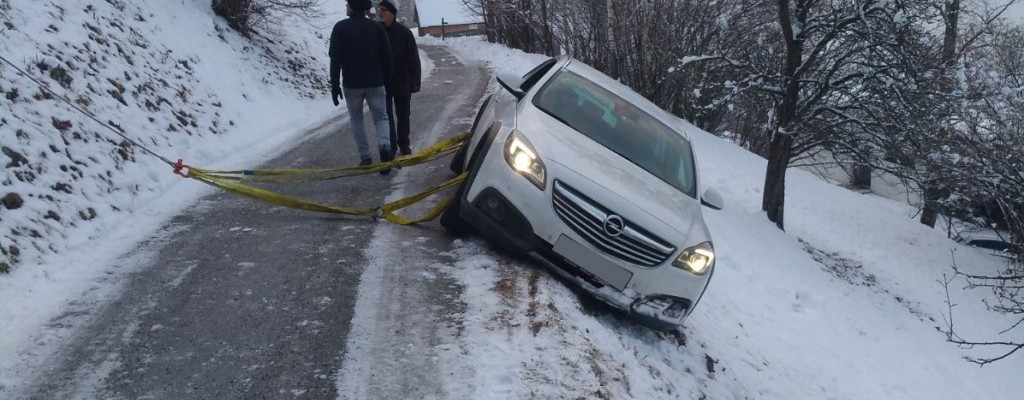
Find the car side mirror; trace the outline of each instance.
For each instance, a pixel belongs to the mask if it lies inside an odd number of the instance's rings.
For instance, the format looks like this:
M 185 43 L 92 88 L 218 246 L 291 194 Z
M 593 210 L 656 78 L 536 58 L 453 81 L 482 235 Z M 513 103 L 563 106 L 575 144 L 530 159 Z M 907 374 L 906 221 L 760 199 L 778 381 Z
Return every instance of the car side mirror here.
M 715 210 L 720 210 L 724 208 L 724 201 L 721 195 L 713 188 L 708 188 L 705 192 L 701 199 L 701 204 Z
M 498 83 L 506 90 L 510 92 L 518 100 L 524 98 L 526 93 L 521 88 L 522 82 L 522 78 L 512 73 L 500 73 L 497 78 Z

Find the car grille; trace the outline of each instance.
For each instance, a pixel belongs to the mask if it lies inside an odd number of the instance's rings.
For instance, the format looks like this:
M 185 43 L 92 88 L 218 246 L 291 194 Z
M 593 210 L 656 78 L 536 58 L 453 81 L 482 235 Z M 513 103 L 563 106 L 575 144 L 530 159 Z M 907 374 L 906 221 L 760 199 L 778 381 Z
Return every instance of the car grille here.
M 568 186 L 556 180 L 553 186 L 553 204 L 555 212 L 563 222 L 592 245 L 611 257 L 627 262 L 643 266 L 652 267 L 661 264 L 674 253 L 675 248 L 660 238 L 640 228 L 628 220 L 622 219 L 623 227 L 620 235 L 612 236 L 606 232 L 605 223 L 614 213 Z

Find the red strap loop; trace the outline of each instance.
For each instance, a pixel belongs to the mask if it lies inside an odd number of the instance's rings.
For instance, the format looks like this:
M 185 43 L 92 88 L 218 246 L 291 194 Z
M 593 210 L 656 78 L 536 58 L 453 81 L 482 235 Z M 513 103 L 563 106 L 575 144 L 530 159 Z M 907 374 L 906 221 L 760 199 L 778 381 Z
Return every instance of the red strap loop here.
M 182 159 L 178 159 L 177 163 L 174 166 L 174 173 L 182 177 L 186 178 L 190 177 L 188 172 L 184 173 L 182 171 L 183 168 L 187 168 L 190 171 L 192 167 L 190 165 L 184 164 Z

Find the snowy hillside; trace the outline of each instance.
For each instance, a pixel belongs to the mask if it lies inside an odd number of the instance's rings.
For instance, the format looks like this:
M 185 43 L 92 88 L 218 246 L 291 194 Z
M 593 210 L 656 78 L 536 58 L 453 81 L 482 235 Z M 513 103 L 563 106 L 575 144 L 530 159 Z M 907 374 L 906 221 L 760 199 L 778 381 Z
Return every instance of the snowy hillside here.
M 124 135 L 170 159 L 202 164 L 224 157 L 221 149 L 230 144 L 232 153 L 242 151 L 264 136 L 262 131 L 311 123 L 326 112 L 326 27 L 299 21 L 280 35 L 258 32 L 247 42 L 212 14 L 209 0 L 40 2 L 24 0 L 0 0 L 1 56 Z M 0 61 L 0 90 L 2 101 L 0 177 L 4 205 L 0 206 L 0 271 L 37 266 L 48 255 L 63 253 L 97 239 L 156 196 L 167 196 L 166 187 L 176 179 L 169 166 L 76 111 Z

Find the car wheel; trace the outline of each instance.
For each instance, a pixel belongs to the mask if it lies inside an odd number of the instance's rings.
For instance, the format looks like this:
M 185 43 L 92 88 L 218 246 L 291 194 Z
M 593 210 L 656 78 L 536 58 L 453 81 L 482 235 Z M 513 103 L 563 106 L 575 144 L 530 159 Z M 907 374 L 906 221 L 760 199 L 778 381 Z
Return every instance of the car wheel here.
M 453 173 L 457 175 L 462 173 L 464 169 L 465 160 L 468 149 L 470 142 L 468 139 L 466 142 L 456 153 L 453 158 L 450 165 L 450 169 Z
M 466 144 L 454 155 L 450 165 L 450 170 L 456 174 L 461 174 L 465 169 L 464 167 L 468 150 L 469 144 L 472 140 L 467 140 Z M 470 130 L 470 133 L 476 132 L 478 125 L 484 111 L 493 97 L 493 94 L 487 97 L 479 109 Z
M 467 236 L 473 233 L 473 228 L 459 215 L 461 210 L 461 202 L 466 186 L 464 182 L 456 191 L 451 202 L 441 215 L 439 222 L 448 232 L 454 236 L 459 237 Z
M 440 217 L 439 222 L 448 232 L 457 237 L 467 236 L 475 231 L 473 227 L 461 217 L 462 202 L 465 196 L 465 192 L 476 175 L 475 171 L 479 169 L 483 159 L 482 153 L 485 153 L 502 125 L 498 122 L 494 122 L 484 134 L 471 156 L 468 152 L 469 145 L 467 143 L 460 152 L 464 152 L 463 157 L 469 156 L 469 164 L 468 175 L 464 181 L 460 184 L 453 197 L 452 200 Z

